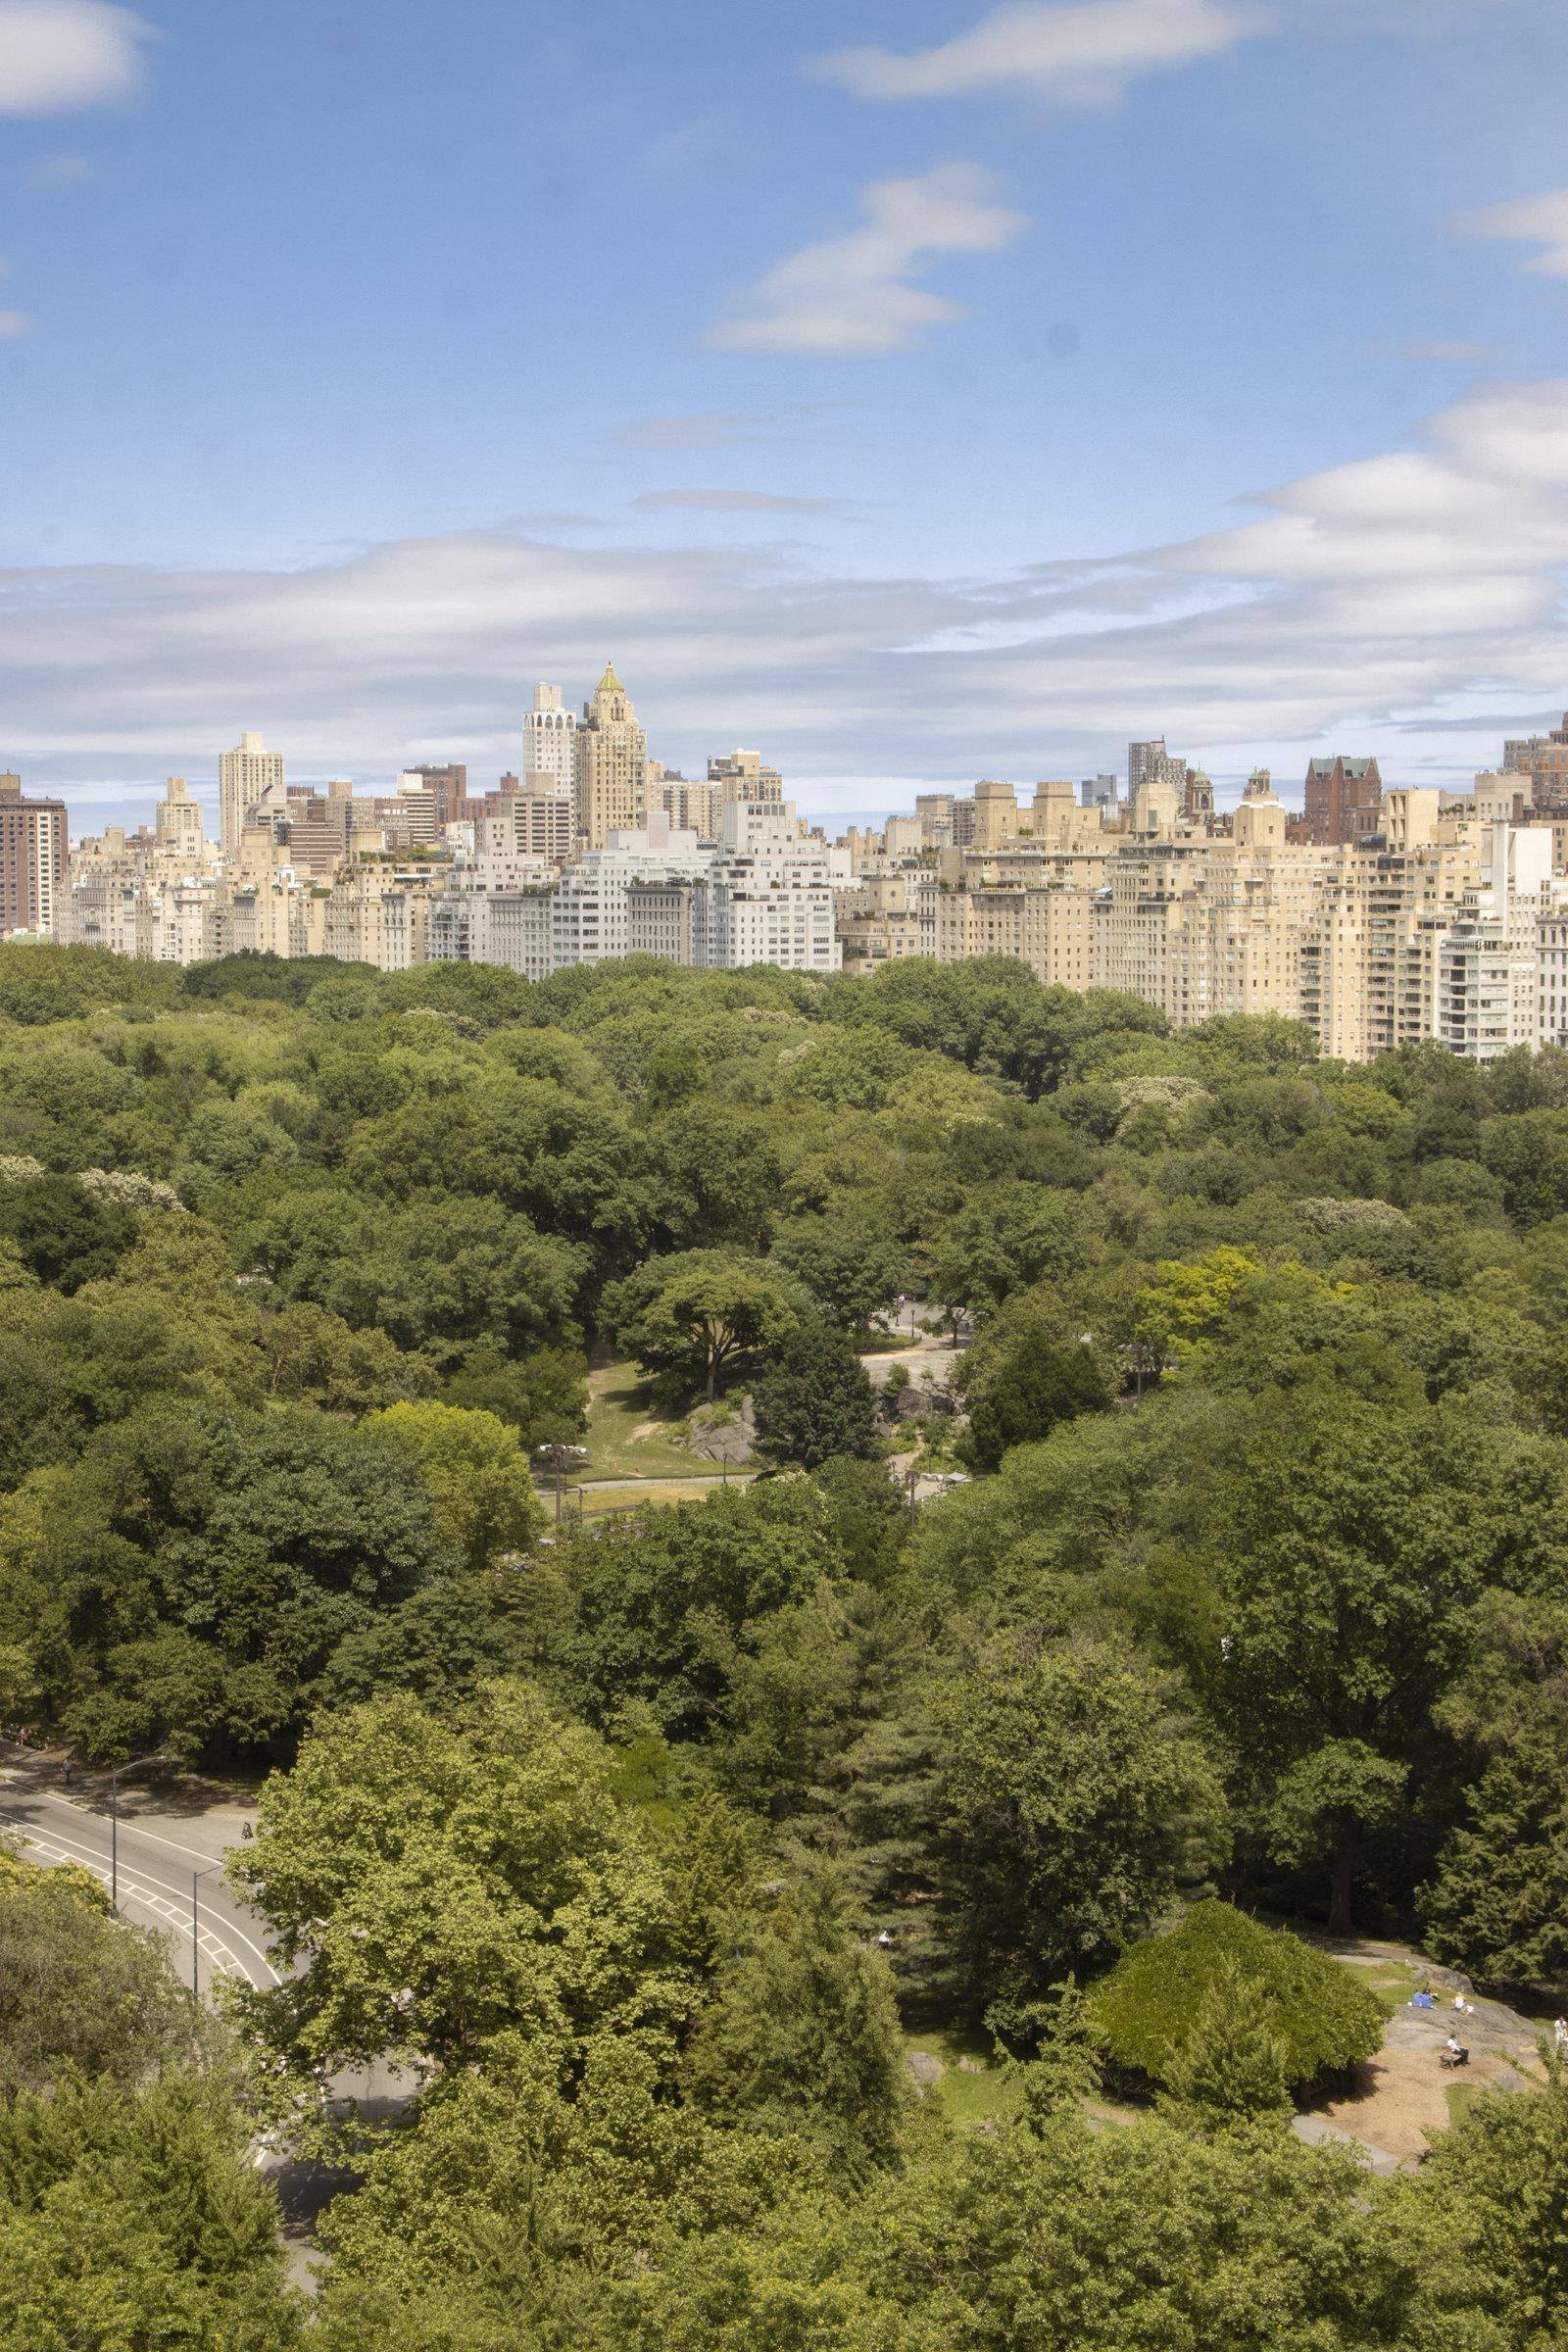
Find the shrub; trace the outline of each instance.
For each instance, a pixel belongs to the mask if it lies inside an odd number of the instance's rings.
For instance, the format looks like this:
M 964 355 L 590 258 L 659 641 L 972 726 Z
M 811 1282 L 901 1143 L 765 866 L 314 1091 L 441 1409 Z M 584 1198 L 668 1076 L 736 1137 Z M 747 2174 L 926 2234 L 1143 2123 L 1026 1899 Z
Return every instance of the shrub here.
M 1370 2057 L 1381 2044 L 1383 2016 L 1374 1994 L 1348 1968 L 1288 1933 L 1267 1929 L 1222 1901 L 1197 1903 L 1178 1928 L 1147 1939 L 1129 1950 L 1093 1995 L 1094 2016 L 1115 2064 L 1165 2084 L 1207 1997 L 1228 1969 L 1257 1984 L 1267 2028 L 1285 2047 L 1289 2082 L 1298 2089 Z

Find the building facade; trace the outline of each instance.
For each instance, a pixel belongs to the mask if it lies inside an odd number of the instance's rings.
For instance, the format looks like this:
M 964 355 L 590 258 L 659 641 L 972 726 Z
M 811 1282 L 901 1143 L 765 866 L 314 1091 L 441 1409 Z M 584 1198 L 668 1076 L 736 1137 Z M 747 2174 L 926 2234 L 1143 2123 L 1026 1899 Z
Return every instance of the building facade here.
M 20 932 L 55 934 L 67 884 L 70 846 L 66 804 L 56 799 L 24 797 L 20 774 L 0 773 L 0 937 Z
M 612 831 L 636 831 L 646 814 L 647 740 L 630 700 L 612 665 L 608 665 L 573 736 L 577 835 L 589 852 L 604 850 Z
M 236 855 L 248 810 L 272 786 L 280 794 L 286 785 L 283 755 L 265 751 L 261 733 L 246 731 L 235 749 L 220 756 L 220 851 L 226 858 Z

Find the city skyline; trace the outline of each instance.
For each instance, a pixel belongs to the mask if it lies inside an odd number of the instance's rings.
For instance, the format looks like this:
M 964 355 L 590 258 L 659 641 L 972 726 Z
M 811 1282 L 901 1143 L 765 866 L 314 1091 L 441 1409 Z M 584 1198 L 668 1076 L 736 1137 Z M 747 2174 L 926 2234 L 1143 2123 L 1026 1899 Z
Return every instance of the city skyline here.
M 119 819 L 172 768 L 198 782 L 240 723 L 284 744 L 301 778 L 453 758 L 487 775 L 514 763 L 519 676 L 635 675 L 654 749 L 687 766 L 714 743 L 764 740 L 803 808 L 832 825 L 980 775 L 1094 774 L 1133 736 L 1165 731 L 1234 799 L 1256 760 L 1288 779 L 1343 744 L 1408 783 L 1461 783 L 1507 734 L 1554 724 L 1568 660 L 1557 588 L 1568 505 L 1562 310 L 1568 197 L 1520 125 L 1568 55 L 1568 31 L 1547 0 L 1350 8 L 1335 1 L 1080 0 L 988 11 L 973 0 L 808 0 L 746 24 L 704 6 L 658 24 L 620 0 L 548 9 L 275 6 L 245 21 L 172 0 L 131 11 L 91 0 L 0 0 L 0 117 L 13 191 L 0 281 L 0 405 L 11 462 L 0 540 L 0 760 L 70 801 L 76 830 Z

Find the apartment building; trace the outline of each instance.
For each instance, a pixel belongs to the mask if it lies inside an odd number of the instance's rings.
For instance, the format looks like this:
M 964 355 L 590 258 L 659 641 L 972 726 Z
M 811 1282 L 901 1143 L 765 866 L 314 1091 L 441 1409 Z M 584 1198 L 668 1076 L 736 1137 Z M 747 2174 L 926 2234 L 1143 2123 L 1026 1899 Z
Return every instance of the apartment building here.
M 0 937 L 23 931 L 50 935 L 56 931 L 62 900 L 66 892 L 69 855 L 68 817 L 65 803 L 56 799 L 24 797 L 20 774 L 0 773 Z
M 534 686 L 531 710 L 523 717 L 520 776 L 525 785 L 546 777 L 550 788 L 570 798 L 576 789 L 575 749 L 576 713 L 564 706 L 561 686 L 543 682 Z
M 261 733 L 249 731 L 242 733 L 239 746 L 220 757 L 220 850 L 226 858 L 236 854 L 248 811 L 271 786 L 281 795 L 286 784 L 283 755 L 266 751 Z
M 612 664 L 608 664 L 574 733 L 573 754 L 578 837 L 590 852 L 606 848 L 612 832 L 636 830 L 646 813 L 647 736 L 637 720 L 635 710 Z

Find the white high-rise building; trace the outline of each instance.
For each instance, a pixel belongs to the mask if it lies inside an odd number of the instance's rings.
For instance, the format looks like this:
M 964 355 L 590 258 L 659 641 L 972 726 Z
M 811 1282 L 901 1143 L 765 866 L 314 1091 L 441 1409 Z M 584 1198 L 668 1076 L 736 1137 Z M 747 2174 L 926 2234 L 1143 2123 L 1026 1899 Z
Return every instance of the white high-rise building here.
M 571 710 L 563 708 L 561 686 L 541 682 L 535 686 L 532 709 L 523 716 L 520 778 L 525 789 L 539 777 L 548 777 L 557 789 L 569 796 L 574 792 L 574 755 L 575 715 Z
M 692 956 L 696 963 L 728 970 L 765 963 L 788 969 L 822 972 L 839 971 L 843 960 L 835 925 L 835 891 L 852 882 L 850 851 L 799 833 L 793 806 L 733 802 L 723 808 L 719 847 L 697 890 Z
M 220 854 L 231 859 L 239 849 L 247 812 L 272 785 L 280 797 L 284 789 L 284 761 L 282 754 L 265 752 L 261 733 L 243 732 L 238 748 L 220 757 Z

